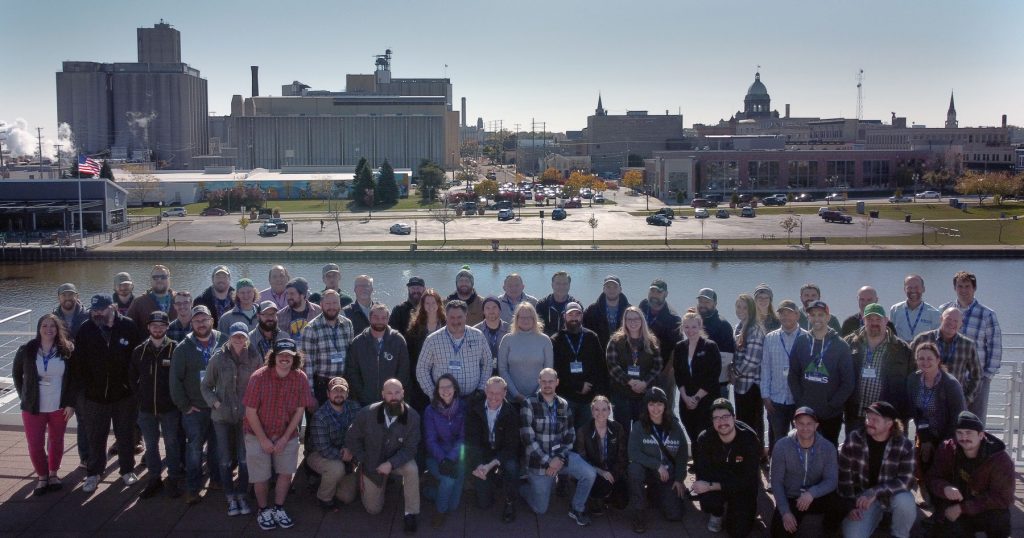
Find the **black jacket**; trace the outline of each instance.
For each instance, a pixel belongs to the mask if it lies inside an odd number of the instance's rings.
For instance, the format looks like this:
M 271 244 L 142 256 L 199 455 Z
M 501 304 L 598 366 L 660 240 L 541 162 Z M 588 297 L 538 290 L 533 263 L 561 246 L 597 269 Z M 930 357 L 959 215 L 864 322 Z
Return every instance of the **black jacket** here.
M 735 353 L 735 348 L 734 331 L 730 323 L 720 317 L 719 313 L 716 309 L 707 317 L 703 317 L 703 325 L 709 339 L 717 343 L 720 353 Z
M 381 394 L 384 382 L 392 378 L 398 379 L 404 386 L 408 388 L 412 375 L 406 341 L 399 332 L 389 328 L 385 331 L 380 352 L 378 352 L 376 339 L 368 327 L 354 337 L 350 346 L 345 366 L 345 376 L 350 388 L 350 399 L 358 402 L 364 407 L 381 400 Z
M 32 339 L 17 350 L 12 366 L 12 374 L 13 382 L 21 403 L 19 409 L 38 415 L 40 402 L 39 387 L 40 376 L 36 364 L 36 358 L 39 348 L 39 343 L 38 339 Z M 77 386 L 72 371 L 71 357 L 58 355 L 54 358 L 65 362 L 65 368 L 61 387 L 60 408 L 75 407 Z
M 404 336 L 406 336 L 415 306 L 407 300 L 394 307 L 389 318 L 389 325 Z
M 75 340 L 75 349 L 72 355 L 72 368 L 76 382 L 80 383 L 85 396 L 88 400 L 99 403 L 114 403 L 133 395 L 130 370 L 132 352 L 139 345 L 137 326 L 131 319 L 117 313 L 107 341 L 99 327 L 92 321 L 83 324 Z
M 740 421 L 735 422 L 736 435 L 732 442 L 725 446 L 715 429 L 707 429 L 699 435 L 693 447 L 693 469 L 697 480 L 720 483 L 724 492 L 728 495 L 742 492 L 752 497 L 757 497 L 760 486 L 759 460 L 762 450 L 762 445 L 753 429 Z
M 682 338 L 680 330 L 682 318 L 667 304 L 652 318 L 650 305 L 647 299 L 643 299 L 638 306 L 646 318 L 649 330 L 653 332 L 658 339 L 663 360 L 666 365 L 671 363 L 675 344 Z
M 468 407 L 465 420 L 465 435 L 467 468 L 472 469 L 479 465 L 484 464 L 496 459 L 500 462 L 511 460 L 516 461 L 521 455 L 521 444 L 519 432 L 520 424 L 519 413 L 509 401 L 504 402 L 498 414 L 495 424 L 495 441 L 493 445 L 489 440 L 489 429 L 485 410 L 486 402 L 481 400 L 467 400 Z
M 618 317 L 618 325 L 615 327 L 610 327 L 608 323 L 607 312 L 607 306 L 604 292 L 602 293 L 595 302 L 587 307 L 584 313 L 582 322 L 583 326 L 595 332 L 598 335 L 603 349 L 606 347 L 611 334 L 621 327 L 625 310 L 631 305 L 624 294 L 620 294 L 619 300 L 617 305 Z
M 544 327 L 544 333 L 551 336 L 560 330 L 564 329 L 564 321 L 563 314 L 565 306 L 570 302 L 579 302 L 569 294 L 565 301 L 560 303 L 555 300 L 553 294 L 550 294 L 538 302 L 537 307 L 538 316 L 543 323 Z
M 214 328 L 218 327 L 219 317 L 216 306 L 216 301 L 212 285 L 210 286 L 198 297 L 195 298 L 193 302 L 193 306 L 204 305 L 209 309 L 214 323 Z M 236 305 L 235 296 L 235 290 L 233 287 L 229 287 L 228 296 L 231 301 L 231 303 L 228 309 L 232 308 Z
M 692 395 L 701 389 L 705 390 L 711 398 L 704 397 L 708 402 L 712 401 L 719 393 L 719 385 L 718 381 L 721 373 L 721 357 L 717 344 L 713 341 L 700 337 L 695 350 L 691 369 L 688 359 L 689 342 L 686 338 L 676 343 L 673 361 L 674 374 L 677 386 L 682 387 L 686 395 Z
M 352 302 L 352 303 L 344 307 L 341 312 L 343 315 L 351 321 L 353 328 L 353 334 L 358 335 L 363 332 L 363 330 L 369 327 L 370 323 L 368 317 L 364 314 L 362 309 L 357 302 Z M 371 302 L 371 307 L 374 302 Z
M 176 409 L 170 393 L 169 383 L 170 381 L 171 357 L 177 343 L 168 338 L 164 346 L 158 350 L 148 338 L 133 350 L 130 369 L 130 376 L 134 392 L 139 396 L 139 410 L 154 414 L 164 413 Z
M 589 403 L 596 394 L 608 395 L 608 371 L 605 359 L 605 347 L 600 344 L 598 335 L 589 329 L 583 328 L 578 360 L 582 363 L 582 372 L 572 374 L 572 363 L 578 361 L 572 348 L 581 335 L 569 335 L 564 329 L 551 337 L 553 349 L 553 366 L 558 375 L 559 383 L 556 391 L 559 396 L 576 403 Z M 589 382 L 593 385 L 591 391 L 585 395 L 580 393 L 585 382 Z
M 620 423 L 612 420 L 608 420 L 607 443 L 607 459 L 602 458 L 602 453 L 593 418 L 577 431 L 574 450 L 585 460 L 596 469 L 610 472 L 616 477 L 616 481 L 625 480 L 628 463 L 628 436 Z

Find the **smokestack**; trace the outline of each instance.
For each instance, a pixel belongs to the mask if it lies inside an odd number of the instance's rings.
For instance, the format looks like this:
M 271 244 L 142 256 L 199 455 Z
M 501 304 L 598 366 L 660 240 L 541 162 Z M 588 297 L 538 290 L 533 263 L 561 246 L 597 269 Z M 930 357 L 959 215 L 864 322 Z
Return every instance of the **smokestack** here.
M 258 66 L 251 66 L 251 70 L 252 88 L 251 87 L 252 97 L 259 96 L 259 83 Z
M 461 125 L 464 129 L 467 125 L 467 111 L 466 98 L 462 96 L 461 101 Z
M 1008 115 L 1004 114 L 1002 116 L 1001 126 L 1004 128 L 1008 127 L 1007 126 L 1007 116 Z
M 787 103 L 785 106 L 785 118 L 790 118 L 790 104 Z

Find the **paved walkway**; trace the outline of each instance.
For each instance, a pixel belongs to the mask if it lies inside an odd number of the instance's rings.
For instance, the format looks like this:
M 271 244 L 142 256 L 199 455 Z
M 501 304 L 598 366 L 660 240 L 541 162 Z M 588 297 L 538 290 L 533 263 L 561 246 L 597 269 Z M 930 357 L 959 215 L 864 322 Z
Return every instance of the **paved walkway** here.
M 162 495 L 146 501 L 136 498 L 147 478 L 142 470 L 139 484 L 126 489 L 117 477 L 116 460 L 112 460 L 104 480 L 94 494 L 87 495 L 81 491 L 82 470 L 75 468 L 77 461 L 74 435 L 66 435 L 63 490 L 38 497 L 31 496 L 35 481 L 27 453 L 27 445 L 20 427 L 0 426 L 0 538 L 11 536 L 41 537 L 46 536 L 248 536 L 261 534 L 253 516 L 226 517 L 226 503 L 217 491 L 197 506 L 187 507 L 181 499 L 172 500 Z M 432 503 L 424 501 L 417 536 L 452 536 L 477 537 L 496 532 L 519 538 L 546 536 L 633 536 L 626 513 L 611 511 L 584 530 L 566 516 L 568 499 L 553 499 L 551 510 L 543 516 L 535 516 L 520 502 L 517 520 L 507 525 L 499 523 L 497 507 L 491 514 L 474 508 L 472 492 L 467 491 L 458 514 L 450 516 L 443 530 L 433 530 L 428 522 L 434 511 Z M 274 530 L 272 535 L 333 536 L 402 536 L 401 494 L 398 487 L 389 488 L 385 512 L 376 516 L 369 516 L 358 502 L 333 513 L 322 513 L 300 477 L 295 494 L 289 497 L 286 507 L 297 524 L 290 530 Z M 705 530 L 706 517 L 689 506 L 683 523 L 667 523 L 650 510 L 647 536 L 697 537 L 714 535 Z M 1024 476 L 1018 473 L 1012 536 L 1024 536 Z M 762 493 L 759 502 L 760 516 L 754 536 L 768 535 L 763 523 L 769 521 L 773 505 L 769 495 Z M 809 516 L 801 536 L 820 536 L 819 520 Z

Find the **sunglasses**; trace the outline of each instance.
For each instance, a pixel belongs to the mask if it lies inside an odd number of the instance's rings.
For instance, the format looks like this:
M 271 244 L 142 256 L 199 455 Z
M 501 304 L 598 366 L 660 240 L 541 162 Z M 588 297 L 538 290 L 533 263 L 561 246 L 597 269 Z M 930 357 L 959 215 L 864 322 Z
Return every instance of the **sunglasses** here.
M 150 277 L 154 280 L 164 280 L 168 279 L 168 275 L 164 274 L 155 274 Z

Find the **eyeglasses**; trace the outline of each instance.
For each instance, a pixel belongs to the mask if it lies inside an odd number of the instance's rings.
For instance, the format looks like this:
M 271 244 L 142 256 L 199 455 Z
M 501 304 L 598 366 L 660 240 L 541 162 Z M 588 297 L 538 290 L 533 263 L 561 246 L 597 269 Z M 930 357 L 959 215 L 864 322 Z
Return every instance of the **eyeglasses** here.
M 168 279 L 168 275 L 164 274 L 155 274 L 150 277 L 154 280 L 164 280 Z
M 726 414 L 724 415 L 713 416 L 712 418 L 713 422 L 725 422 L 733 418 L 733 414 Z

